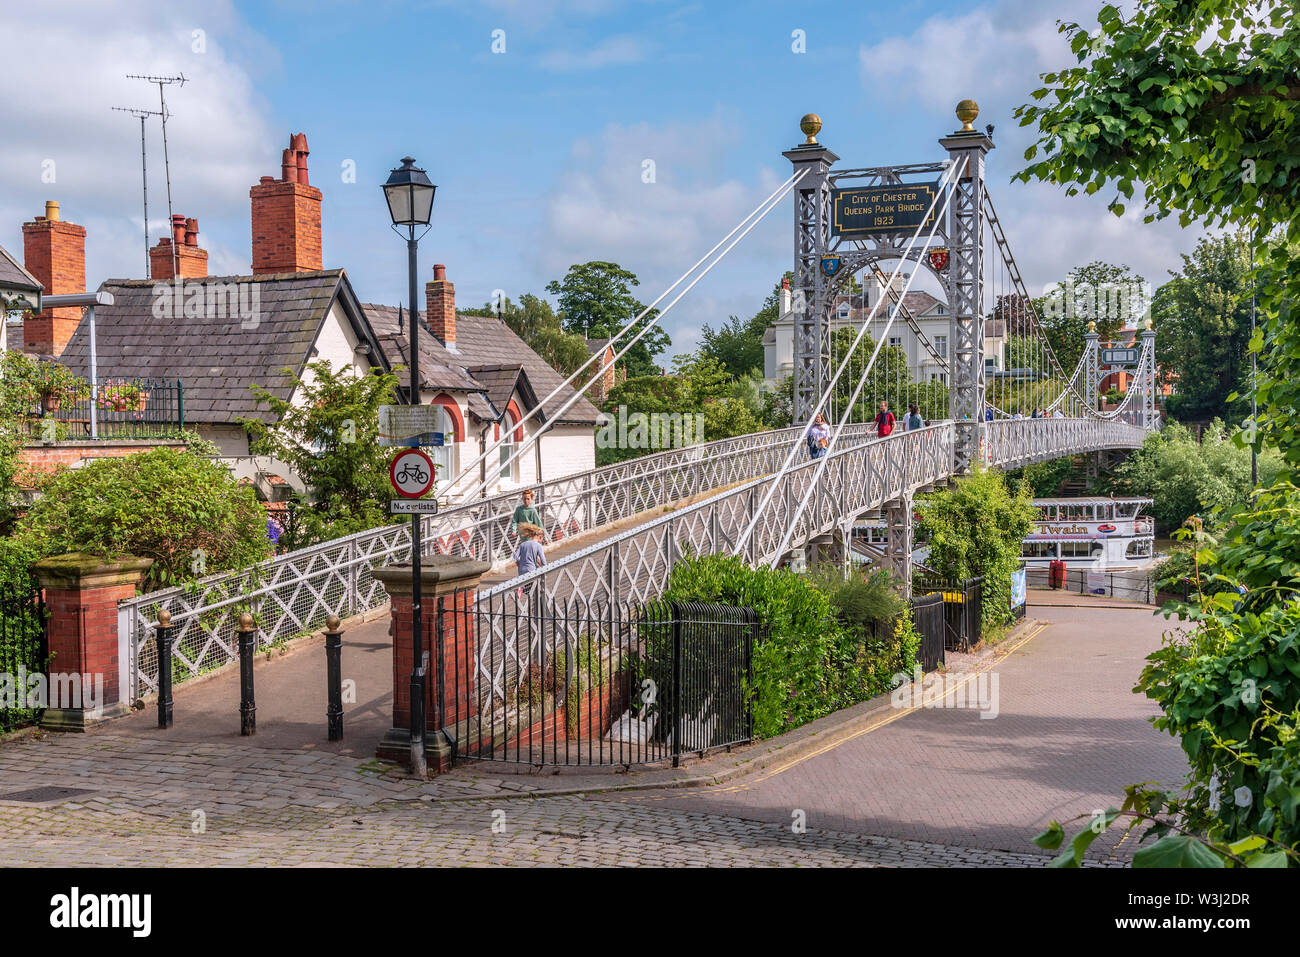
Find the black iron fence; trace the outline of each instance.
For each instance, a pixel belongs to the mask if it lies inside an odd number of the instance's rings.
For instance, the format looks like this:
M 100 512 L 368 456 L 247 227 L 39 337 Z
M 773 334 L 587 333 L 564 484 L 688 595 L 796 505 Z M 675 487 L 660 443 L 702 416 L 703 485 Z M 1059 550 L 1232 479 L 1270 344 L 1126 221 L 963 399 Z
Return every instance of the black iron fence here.
M 1027 574 L 1027 586 L 1031 588 L 1060 590 L 1082 595 L 1094 595 L 1150 604 L 1156 600 L 1156 585 L 1149 570 L 1119 571 L 1102 571 L 1083 569 L 1065 569 L 1063 575 L 1054 575 L 1049 568 L 1029 568 Z
M 924 673 L 934 671 L 945 662 L 946 624 L 944 599 L 942 593 L 937 592 L 914 598 L 911 606 L 914 625 L 922 637 L 918 658 Z
M 73 399 L 53 397 L 33 401 L 32 406 L 22 420 L 27 436 L 38 441 L 87 440 L 93 437 L 101 440 L 174 438 L 184 429 L 184 393 L 180 379 L 125 379 L 109 378 L 99 383 L 94 393 Z
M 29 700 L 29 692 L 34 686 L 30 676 L 46 673 L 49 657 L 45 607 L 41 590 L 35 582 L 0 585 L 0 673 L 10 679 L 0 686 L 0 731 L 7 731 L 39 720 L 43 707 L 28 707 L 29 703 L 40 705 L 41 701 Z
M 982 577 L 977 577 L 958 582 L 918 575 L 913 582 L 913 593 L 917 598 L 937 594 L 942 596 L 944 617 L 944 646 L 947 650 L 968 651 L 980 640 L 982 633 Z
M 671 761 L 752 740 L 752 714 L 748 703 L 754 643 L 760 639 L 760 628 L 751 610 L 726 606 L 661 602 L 643 606 L 548 599 L 514 591 L 475 603 L 460 592 L 438 597 L 428 726 L 451 743 L 456 758 L 504 761 L 536 765 L 629 765 Z

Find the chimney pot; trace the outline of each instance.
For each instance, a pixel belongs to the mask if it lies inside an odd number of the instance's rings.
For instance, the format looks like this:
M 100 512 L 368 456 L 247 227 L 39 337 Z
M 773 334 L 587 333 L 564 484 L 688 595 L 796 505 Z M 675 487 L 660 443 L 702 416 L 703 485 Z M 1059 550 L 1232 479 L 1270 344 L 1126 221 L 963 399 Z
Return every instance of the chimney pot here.
M 435 264 L 433 268 L 435 281 L 445 281 L 446 278 L 445 273 L 445 264 Z
M 174 214 L 172 217 L 172 241 L 175 246 L 185 245 L 186 219 L 182 214 Z
M 60 207 L 58 201 L 46 201 L 45 206 L 45 221 L 54 222 L 60 221 Z
M 322 266 L 321 243 L 321 191 L 309 184 L 307 166 L 307 145 L 305 133 L 290 134 L 289 148 L 282 150 L 281 179 L 265 176 L 251 190 L 252 272 L 256 275 L 320 270 Z
M 198 226 L 196 218 L 187 218 L 185 221 L 185 245 L 192 247 L 197 247 Z

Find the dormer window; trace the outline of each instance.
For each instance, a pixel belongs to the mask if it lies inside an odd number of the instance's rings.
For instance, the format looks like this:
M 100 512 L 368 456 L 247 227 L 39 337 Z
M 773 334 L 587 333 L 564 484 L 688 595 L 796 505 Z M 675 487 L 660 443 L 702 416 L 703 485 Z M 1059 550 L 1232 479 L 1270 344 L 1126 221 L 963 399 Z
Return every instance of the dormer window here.
M 845 303 L 840 303 L 837 313 L 840 320 L 849 320 L 851 311 L 849 304 Z

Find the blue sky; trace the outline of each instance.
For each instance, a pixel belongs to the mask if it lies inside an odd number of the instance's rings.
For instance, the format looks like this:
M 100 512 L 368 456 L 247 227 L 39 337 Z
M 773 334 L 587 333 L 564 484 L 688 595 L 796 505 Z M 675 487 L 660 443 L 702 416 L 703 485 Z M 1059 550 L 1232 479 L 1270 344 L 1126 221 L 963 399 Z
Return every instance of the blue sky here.
M 174 211 L 198 218 L 213 273 L 246 273 L 249 259 L 248 189 L 260 175 L 279 174 L 279 154 L 293 131 L 308 134 L 312 183 L 324 191 L 324 265 L 345 267 L 362 299 L 397 303 L 405 290 L 405 250 L 389 229 L 379 185 L 402 155 L 414 155 L 439 185 L 434 227 L 420 246 L 424 279 L 435 262 L 446 263 L 461 305 L 479 305 L 496 290 L 539 293 L 572 262 L 613 259 L 642 276 L 641 298 L 648 303 L 790 172 L 779 152 L 799 143 L 798 118 L 810 110 L 824 117 L 822 139 L 849 167 L 942 159 L 936 139 L 955 128 L 954 101 L 973 96 L 997 131 L 989 168 L 994 197 L 1032 290 L 1061 277 L 1070 266 L 1096 258 L 1129 263 L 1158 284 L 1199 234 L 1105 213 L 1106 196 L 1069 199 L 1047 187 L 1008 184 L 1028 138 L 1010 116 L 1042 72 L 1071 62 L 1054 19 L 1092 18 L 1100 2 L 1003 0 L 986 3 L 749 3 L 586 0 L 504 0 L 478 3 L 323 0 L 91 3 L 53 1 L 0 15 L 0 32 L 11 37 L 10 49 L 58 51 L 2 64 L 12 115 L 0 152 L 0 244 L 21 252 L 20 224 L 40 212 L 45 199 L 60 199 L 65 217 L 88 227 L 88 281 L 143 273 L 138 123 L 108 107 L 154 103 L 157 91 L 122 74 L 183 71 L 192 81 L 169 96 Z M 785 202 L 665 320 L 677 352 L 693 347 L 700 324 L 752 313 L 790 261 L 790 201 Z M 155 240 L 166 218 L 157 127 L 150 129 L 150 221 Z M 656 182 L 641 181 L 645 159 L 655 162 Z M 505 53 L 491 51 L 496 30 L 504 31 Z M 806 53 L 792 49 L 796 30 L 805 32 Z M 356 183 L 343 182 L 347 164 L 355 164 Z M 41 176 L 54 159 L 57 179 Z

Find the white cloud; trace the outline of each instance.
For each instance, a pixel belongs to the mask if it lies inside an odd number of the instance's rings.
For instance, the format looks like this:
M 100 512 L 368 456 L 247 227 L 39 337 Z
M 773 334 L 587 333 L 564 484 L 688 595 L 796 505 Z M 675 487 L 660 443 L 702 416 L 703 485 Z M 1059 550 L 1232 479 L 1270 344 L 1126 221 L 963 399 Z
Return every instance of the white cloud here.
M 740 139 L 737 125 L 723 116 L 705 120 L 665 125 L 609 125 L 598 136 L 575 141 L 568 165 L 546 205 L 533 273 L 560 276 L 573 264 L 597 259 L 614 261 L 638 274 L 641 281 L 637 296 L 648 304 L 783 181 L 771 167 L 759 167 L 748 182 L 721 172 L 726 151 Z M 673 340 L 672 355 L 693 349 L 702 322 L 717 327 L 731 313 L 750 316 L 789 262 L 790 199 L 783 201 L 663 320 Z M 643 181 L 646 160 L 654 161 L 654 182 Z M 672 302 L 680 288 L 663 302 Z
M 629 35 L 610 36 L 587 49 L 556 49 L 542 55 L 538 63 L 545 69 L 560 72 L 567 72 L 638 63 L 646 59 L 648 54 L 648 47 L 640 38 Z
M 1182 230 L 1174 220 L 1146 226 L 1139 202 L 1128 202 L 1126 215 L 1119 219 L 1106 209 L 1115 192 L 1066 198 L 1064 190 L 1043 184 L 1008 183 L 1010 176 L 1024 165 L 1023 152 L 1035 139 L 1030 127 L 1021 128 L 1012 113 L 1041 85 L 1039 75 L 1076 64 L 1065 37 L 1058 32 L 1056 20 L 1074 21 L 1096 29 L 1094 0 L 1065 0 L 1047 6 L 1025 0 L 1004 0 L 976 7 L 961 17 L 933 16 L 910 34 L 863 45 L 858 52 L 862 83 L 869 95 L 902 107 L 915 106 L 951 119 L 956 100 L 971 97 L 981 105 L 977 128 L 993 122 L 997 147 L 988 159 L 988 186 L 1027 284 L 1033 292 L 1063 277 L 1070 268 L 1096 259 L 1128 264 L 1157 286 L 1168 278 L 1166 270 L 1180 266 L 1179 253 L 1191 250 L 1201 231 L 1194 229 Z
M 58 1 L 0 9 L 0 32 L 10 50 L 24 52 L 0 60 L 0 85 L 7 90 L 5 134 L 0 140 L 0 166 L 7 188 L 0 200 L 0 242 L 21 257 L 21 224 L 42 213 L 45 199 L 59 200 L 63 217 L 87 227 L 87 281 L 93 286 L 108 277 L 141 277 L 144 271 L 139 120 L 111 109 L 114 105 L 158 110 L 158 86 L 125 77 L 129 73 L 187 76 L 185 85 L 167 87 L 169 149 L 174 212 L 200 219 L 200 243 L 210 250 L 210 269 L 244 273 L 249 267 L 247 190 L 262 174 L 279 174 L 278 149 L 287 143 L 287 131 L 272 131 L 266 104 L 254 89 L 254 72 L 277 67 L 278 57 L 262 38 L 247 31 L 228 0 L 211 0 L 198 11 L 166 0 L 139 0 L 125 16 L 120 6 Z M 167 207 L 162 145 L 157 117 L 147 120 L 151 244 L 166 232 Z M 210 243 L 210 227 L 222 235 L 243 239 L 235 245 Z M 46 159 L 54 162 L 55 182 L 44 182 L 41 173 Z

